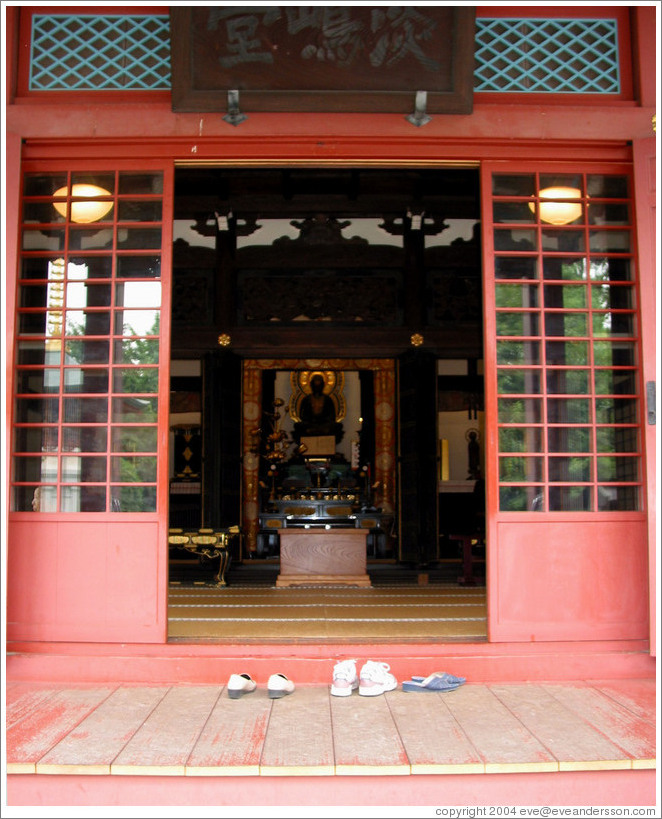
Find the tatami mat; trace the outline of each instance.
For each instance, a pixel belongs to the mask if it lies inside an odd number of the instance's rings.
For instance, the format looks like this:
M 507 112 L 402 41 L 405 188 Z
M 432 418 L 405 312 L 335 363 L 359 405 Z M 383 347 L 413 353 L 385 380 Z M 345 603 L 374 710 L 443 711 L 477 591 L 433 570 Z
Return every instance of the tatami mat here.
M 181 586 L 172 583 L 169 590 L 169 638 L 278 641 L 285 639 L 332 640 L 336 641 L 377 640 L 484 640 L 486 636 L 486 601 L 484 587 L 460 589 L 456 586 L 428 586 L 404 585 L 363 588 L 325 586 L 284 588 L 263 587 L 211 588 L 207 586 Z

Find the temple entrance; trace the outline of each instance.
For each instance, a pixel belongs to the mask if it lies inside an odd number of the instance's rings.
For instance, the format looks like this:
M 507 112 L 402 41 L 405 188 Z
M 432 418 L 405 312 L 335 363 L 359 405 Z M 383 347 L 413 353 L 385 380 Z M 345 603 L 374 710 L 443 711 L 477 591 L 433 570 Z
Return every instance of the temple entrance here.
M 481 456 L 470 466 L 469 442 L 480 447 L 482 436 L 482 322 L 478 176 L 476 168 L 398 169 L 214 169 L 182 168 L 176 172 L 174 221 L 169 525 L 171 529 L 223 531 L 238 525 L 240 534 L 229 539 L 230 559 L 222 579 L 230 585 L 291 583 L 282 565 L 281 545 L 297 532 L 350 534 L 364 543 L 359 575 L 373 584 L 481 584 L 483 559 L 476 535 L 473 486 L 480 477 Z M 208 555 L 176 547 L 170 550 L 170 585 L 220 585 L 221 574 L 213 548 Z M 301 571 L 298 559 L 296 575 L 303 586 L 315 574 L 320 587 L 332 581 L 351 584 L 351 573 L 324 568 L 322 561 Z

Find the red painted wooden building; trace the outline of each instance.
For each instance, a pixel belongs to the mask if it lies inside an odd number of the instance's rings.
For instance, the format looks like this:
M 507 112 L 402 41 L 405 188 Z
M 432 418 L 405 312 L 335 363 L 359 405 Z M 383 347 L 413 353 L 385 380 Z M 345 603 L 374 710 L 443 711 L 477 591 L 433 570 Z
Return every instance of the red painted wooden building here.
M 656 633 L 656 111 L 657 6 L 639 5 L 577 7 L 406 7 L 405 20 L 387 6 L 372 18 L 371 70 L 349 72 L 362 21 L 347 7 L 344 28 L 292 6 L 281 14 L 221 7 L 178 7 L 171 28 L 168 7 L 6 7 L 5 317 L 7 450 L 5 455 L 7 672 L 21 677 L 146 679 L 148 661 L 158 658 L 161 678 L 204 680 L 233 669 L 234 653 L 168 641 L 169 528 L 173 525 L 171 397 L 182 360 L 200 363 L 202 414 L 220 407 L 217 432 L 202 431 L 216 466 L 201 489 L 202 525 L 243 528 L 236 562 L 251 560 L 260 549 L 260 474 L 249 437 L 269 396 L 265 372 L 324 369 L 370 372 L 373 439 L 366 445 L 378 478 L 378 506 L 394 520 L 395 565 L 431 566 L 440 555 L 439 482 L 439 386 L 450 372 L 443 362 L 469 361 L 461 376 L 481 375 L 481 463 L 485 478 L 487 640 L 470 648 L 485 660 L 483 679 L 498 677 L 499 657 L 509 654 L 511 679 L 540 677 L 541 648 L 568 663 L 561 676 L 653 676 Z M 334 230 L 343 218 L 387 223 L 393 253 L 343 247 L 342 264 L 318 247 L 314 269 L 291 275 L 281 291 L 280 242 L 268 251 L 250 238 L 279 220 L 314 220 L 321 202 Z M 274 52 L 303 32 L 309 39 L 292 64 L 283 68 Z M 443 27 L 451 31 L 449 65 L 424 48 Z M 285 316 L 289 295 L 321 291 L 322 313 L 308 304 Z M 213 241 L 206 255 L 177 232 L 187 222 Z M 438 241 L 445 218 L 474 230 L 455 243 Z M 335 288 L 347 294 L 335 318 L 323 314 Z M 455 292 L 479 292 L 471 311 Z M 209 52 L 222 68 L 207 81 Z M 420 33 L 446 13 L 430 39 Z M 333 75 L 328 86 L 320 87 L 320 67 Z M 395 49 L 406 30 L 407 55 Z

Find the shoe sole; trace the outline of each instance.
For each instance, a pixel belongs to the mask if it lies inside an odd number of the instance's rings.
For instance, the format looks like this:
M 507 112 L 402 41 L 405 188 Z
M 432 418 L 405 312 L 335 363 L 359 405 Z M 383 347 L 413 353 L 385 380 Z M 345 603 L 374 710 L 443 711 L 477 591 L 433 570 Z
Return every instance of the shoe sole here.
M 282 690 L 268 690 L 268 696 L 272 699 L 281 698 L 294 692 L 291 691 Z
M 389 685 L 379 685 L 367 687 L 363 687 L 359 686 L 359 694 L 362 696 L 377 696 L 389 691 L 395 690 L 397 687 L 397 681 L 393 684 Z
M 344 697 L 351 696 L 352 692 L 358 688 L 358 682 L 348 687 L 338 688 L 332 685 L 330 693 L 334 696 Z
M 238 699 L 245 694 L 250 693 L 255 689 L 251 690 L 247 690 L 241 689 L 242 690 L 234 689 L 228 689 L 228 697 L 234 699 Z

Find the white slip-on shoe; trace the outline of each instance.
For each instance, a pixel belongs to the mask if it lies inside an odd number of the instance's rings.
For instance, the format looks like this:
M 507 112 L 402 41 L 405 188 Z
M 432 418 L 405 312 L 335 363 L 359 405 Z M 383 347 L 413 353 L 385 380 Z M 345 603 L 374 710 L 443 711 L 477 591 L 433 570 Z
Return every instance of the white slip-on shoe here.
M 251 693 L 256 689 L 257 683 L 251 678 L 249 674 L 244 673 L 242 674 L 232 674 L 228 682 L 227 688 L 229 697 L 234 699 L 238 699 L 245 693 Z
M 360 673 L 359 694 L 363 696 L 376 696 L 388 691 L 394 690 L 397 686 L 397 680 L 394 675 L 390 673 L 390 667 L 387 663 L 381 662 L 367 661 L 362 668 Z
M 294 683 L 284 675 L 280 673 L 276 673 L 271 675 L 268 681 L 268 692 L 269 698 L 280 698 L 292 693 L 295 689 Z
M 331 688 L 331 695 L 336 696 L 350 696 L 352 692 L 359 687 L 359 682 L 356 667 L 356 660 L 348 659 L 336 663 L 333 670 L 333 676 Z

